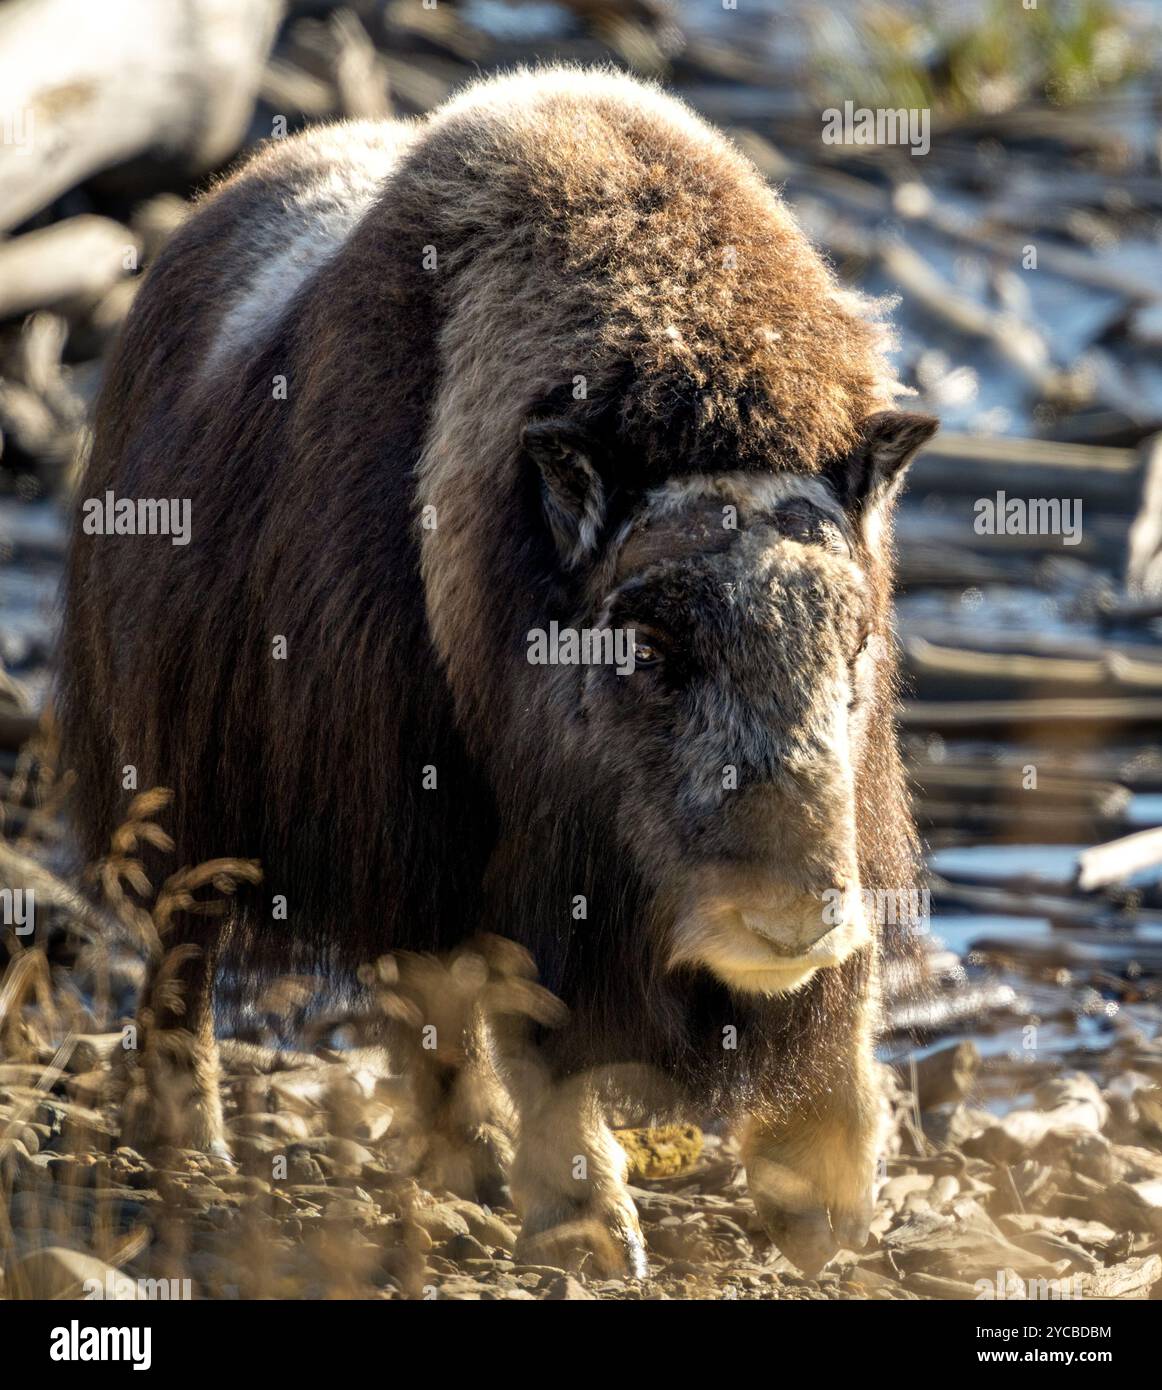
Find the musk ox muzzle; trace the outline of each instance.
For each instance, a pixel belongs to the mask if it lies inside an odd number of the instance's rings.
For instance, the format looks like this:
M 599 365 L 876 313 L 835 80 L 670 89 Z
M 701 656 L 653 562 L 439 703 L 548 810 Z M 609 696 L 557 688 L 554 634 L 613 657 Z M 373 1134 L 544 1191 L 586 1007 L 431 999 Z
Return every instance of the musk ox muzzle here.
M 802 986 L 820 969 L 838 966 L 871 941 L 871 930 L 863 909 L 857 878 L 811 892 L 775 875 L 768 868 L 713 866 L 691 872 L 676 918 L 668 962 L 671 967 L 687 965 L 706 969 L 739 992 L 772 995 L 788 993 Z
M 781 790 L 763 786 L 741 794 L 722 811 L 723 830 L 733 843 L 751 846 L 751 858 L 721 859 L 692 867 L 684 876 L 669 954 L 669 965 L 704 967 L 736 991 L 765 995 L 789 993 L 805 985 L 817 970 L 837 967 L 872 940 L 872 931 L 864 910 L 856 850 L 853 786 L 849 767 L 817 771 L 810 795 L 791 797 Z

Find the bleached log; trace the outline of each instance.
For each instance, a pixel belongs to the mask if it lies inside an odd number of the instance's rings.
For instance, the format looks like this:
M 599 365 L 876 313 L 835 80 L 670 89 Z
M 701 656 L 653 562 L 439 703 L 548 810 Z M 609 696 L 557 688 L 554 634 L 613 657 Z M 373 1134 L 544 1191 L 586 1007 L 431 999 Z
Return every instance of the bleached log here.
M 281 0 L 67 0 L 10 0 L 0 11 L 0 230 L 16 226 L 93 173 L 147 153 L 156 153 L 194 174 L 221 164 L 238 149 L 251 116 L 262 69 L 283 9 Z
M 1143 726 L 1155 728 L 1162 723 L 1162 698 L 1110 696 L 983 701 L 905 702 L 899 715 L 904 728 L 937 730 L 957 737 L 1032 729 L 1045 736 L 1051 729 L 1054 736 L 1073 741 L 1092 739 L 1095 729 L 1129 729 Z

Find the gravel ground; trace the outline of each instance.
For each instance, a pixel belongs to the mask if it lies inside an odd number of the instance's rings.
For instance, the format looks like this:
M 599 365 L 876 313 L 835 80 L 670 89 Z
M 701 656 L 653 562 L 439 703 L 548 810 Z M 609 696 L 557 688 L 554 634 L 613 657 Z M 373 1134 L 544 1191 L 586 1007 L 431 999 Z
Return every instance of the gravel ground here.
M 1029 1106 L 999 1117 L 954 1098 L 921 1111 L 887 1068 L 891 1130 L 870 1241 L 864 1251 L 840 1251 L 817 1278 L 805 1278 L 771 1245 L 758 1224 L 733 1141 L 695 1128 L 620 1132 L 631 1159 L 633 1188 L 651 1261 L 645 1281 L 597 1278 L 582 1260 L 569 1270 L 522 1263 L 514 1257 L 520 1220 L 502 1201 L 490 1207 L 422 1182 L 426 1136 L 416 1128 L 385 1058 L 379 1067 L 367 1049 L 312 1057 L 229 1043 L 223 1050 L 233 1161 L 172 1149 L 152 1163 L 120 1139 L 127 1072 L 114 1034 L 74 1039 L 67 1059 L 0 1063 L 0 1181 L 10 1197 L 0 1208 L 0 1292 L 8 1297 L 158 1296 L 144 1280 L 173 1280 L 172 1295 L 201 1298 L 702 1299 L 905 1299 L 1005 1297 L 1157 1298 L 1162 1286 L 1162 1047 L 1126 1043 L 1106 1056 L 1107 1086 L 1077 1072 L 1041 1085 Z

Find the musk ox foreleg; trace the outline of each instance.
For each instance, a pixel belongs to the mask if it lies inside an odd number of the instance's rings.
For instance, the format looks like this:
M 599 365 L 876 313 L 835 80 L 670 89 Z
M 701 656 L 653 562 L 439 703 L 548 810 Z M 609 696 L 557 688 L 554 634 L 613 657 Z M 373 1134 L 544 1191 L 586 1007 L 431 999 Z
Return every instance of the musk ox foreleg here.
M 513 1160 L 512 1133 L 517 1126 L 513 1103 L 492 1057 L 492 1037 L 483 1011 L 475 1008 L 463 1028 L 456 1063 L 450 1066 L 417 1048 L 410 1053 L 429 1133 L 428 1146 L 421 1170 L 423 1181 L 454 1192 L 463 1197 L 494 1205 L 503 1199 L 503 1189 Z
M 874 1055 L 870 1007 L 863 1007 L 854 1021 L 851 1036 L 834 1040 L 843 1061 L 825 1089 L 789 1106 L 774 1119 L 762 1114 L 750 1116 L 742 1134 L 742 1150 L 749 1190 L 770 1237 L 786 1257 L 808 1273 L 816 1273 L 839 1247 L 862 1248 L 874 1210 L 874 1176 L 880 1133 L 881 1107 Z
M 590 1269 L 610 1277 L 626 1276 L 645 1278 L 648 1272 L 645 1248 L 636 1210 L 626 1186 L 628 1159 L 607 1125 L 600 1100 L 584 1078 L 572 1078 L 521 1104 L 520 1137 L 510 1177 L 510 1191 L 523 1223 L 517 1257 L 529 1262 Z
M 221 939 L 220 931 L 191 927 L 185 931 L 176 927 L 166 940 L 167 952 L 152 965 L 137 1011 L 143 1051 L 142 1081 L 128 1102 L 124 1128 L 126 1141 L 147 1148 L 171 1146 L 228 1156 L 220 1090 L 219 1058 L 213 1018 L 214 981 Z

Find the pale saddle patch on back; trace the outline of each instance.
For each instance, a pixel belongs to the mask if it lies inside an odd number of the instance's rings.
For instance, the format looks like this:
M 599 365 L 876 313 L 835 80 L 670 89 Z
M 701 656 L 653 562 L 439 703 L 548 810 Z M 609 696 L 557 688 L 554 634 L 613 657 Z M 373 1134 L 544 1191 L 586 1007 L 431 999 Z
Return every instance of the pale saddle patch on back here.
M 233 246 L 235 290 L 219 316 L 214 342 L 204 362 L 206 373 L 216 373 L 242 351 L 252 351 L 272 335 L 301 288 L 337 254 L 369 208 L 377 201 L 414 132 L 407 124 L 366 122 L 338 125 L 308 132 L 288 144 L 288 163 L 281 197 L 272 198 L 268 187 L 252 200 L 247 216 L 237 227 Z

